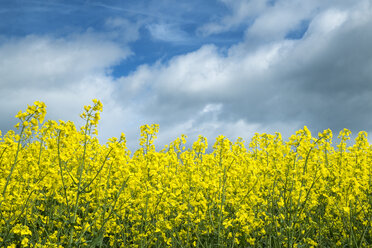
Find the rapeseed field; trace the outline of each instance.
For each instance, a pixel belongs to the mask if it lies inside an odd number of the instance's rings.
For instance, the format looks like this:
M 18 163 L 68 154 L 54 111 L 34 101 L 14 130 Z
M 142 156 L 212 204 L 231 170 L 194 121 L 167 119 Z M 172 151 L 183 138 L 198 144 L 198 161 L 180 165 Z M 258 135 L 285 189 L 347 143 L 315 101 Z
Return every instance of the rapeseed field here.
M 207 152 L 208 145 L 206 137 L 201 137 L 186 149 L 186 136 L 182 136 L 161 150 L 155 148 L 154 142 L 159 128 L 156 124 L 141 126 L 140 149 L 132 153 L 127 148 L 124 134 L 119 138 L 110 138 L 106 144 L 101 144 L 97 137 L 97 127 L 103 105 L 95 98 L 91 106 L 85 106 L 81 118 L 85 120 L 85 126 L 78 127 L 71 121 L 44 121 L 46 106 L 40 101 L 15 115 L 20 120 L 15 128 L 0 136 L 0 247 L 236 247 L 372 247 L 372 150 L 365 132 L 360 132 L 352 146 L 347 142 L 351 133 L 345 129 L 335 139 L 330 129 L 314 137 L 306 127 L 298 131 L 285 142 L 279 134 L 255 134 L 247 144 L 241 138 L 233 142 L 222 136 L 217 137 L 211 152 Z

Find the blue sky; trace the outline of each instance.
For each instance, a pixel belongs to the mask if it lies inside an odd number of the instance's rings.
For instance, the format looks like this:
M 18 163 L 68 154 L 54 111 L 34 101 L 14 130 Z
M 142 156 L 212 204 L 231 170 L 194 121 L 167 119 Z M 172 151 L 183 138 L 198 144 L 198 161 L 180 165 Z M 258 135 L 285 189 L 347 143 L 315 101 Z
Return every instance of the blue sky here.
M 55 38 L 67 37 L 73 34 L 88 32 L 94 32 L 102 34 L 110 33 L 110 38 L 119 44 L 129 45 L 134 55 L 122 61 L 112 68 L 114 77 L 124 76 L 135 70 L 139 65 L 155 63 L 159 59 L 166 61 L 176 55 L 184 54 L 199 49 L 203 44 L 212 43 L 222 47 L 228 47 L 242 40 L 244 30 L 243 27 L 237 27 L 222 34 L 217 34 L 209 37 L 205 37 L 195 34 L 201 23 L 205 23 L 214 18 L 228 13 L 229 9 L 223 3 L 216 1 L 203 1 L 201 7 L 198 1 L 177 2 L 173 1 L 5 1 L 3 5 L 2 18 L 7 21 L 1 23 L 1 33 L 8 37 L 23 37 L 28 35 L 51 36 Z M 132 25 L 132 32 L 125 38 L 126 25 Z
M 9 130 L 16 122 L 13 116 L 35 100 L 45 101 L 48 107 L 48 118 L 79 121 L 79 114 L 84 106 L 94 98 L 102 99 L 104 110 L 99 131 L 102 142 L 111 137 L 126 133 L 129 147 L 135 150 L 141 124 L 160 123 L 158 145 L 165 145 L 184 133 L 189 136 L 189 143 L 193 142 L 199 134 L 206 136 L 212 145 L 214 137 L 222 134 L 233 140 L 240 136 L 248 141 L 255 132 L 282 132 L 285 138 L 306 124 L 314 134 L 330 127 L 336 134 L 343 128 L 348 128 L 355 132 L 372 130 L 372 52 L 372 4 L 370 0 L 349 1 L 343 0 L 319 1 L 278 0 L 274 1 L 255 0 L 155 1 L 51 1 L 0 0 L 0 89 L 1 113 L 0 130 Z

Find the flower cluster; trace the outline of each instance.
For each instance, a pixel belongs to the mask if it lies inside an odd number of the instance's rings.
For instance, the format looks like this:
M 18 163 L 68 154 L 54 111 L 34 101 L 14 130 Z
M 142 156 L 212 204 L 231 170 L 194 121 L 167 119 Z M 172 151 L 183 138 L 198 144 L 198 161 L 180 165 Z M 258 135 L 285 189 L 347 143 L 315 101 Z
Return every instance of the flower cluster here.
M 241 137 L 234 142 L 223 136 L 218 137 L 209 153 L 207 139 L 201 135 L 192 145 L 186 146 L 187 138 L 184 134 L 158 152 L 153 143 L 160 128 L 157 124 L 141 126 L 140 148 L 132 154 L 127 148 L 124 134 L 119 138 L 110 138 L 106 144 L 101 144 L 97 138 L 97 127 L 102 109 L 102 102 L 93 99 L 93 106 L 85 106 L 82 116 L 86 124 L 78 129 L 72 121 L 44 121 L 46 110 L 44 103 L 37 102 L 16 116 L 20 121 L 15 128 L 0 136 L 0 247 L 203 247 L 372 247 L 372 149 L 368 141 L 366 132 L 360 132 L 353 145 L 349 145 L 350 131 L 346 129 L 340 132 L 338 144 L 332 145 L 332 130 L 326 130 L 315 138 L 306 127 L 292 135 L 287 142 L 278 134 L 255 134 L 247 145 Z

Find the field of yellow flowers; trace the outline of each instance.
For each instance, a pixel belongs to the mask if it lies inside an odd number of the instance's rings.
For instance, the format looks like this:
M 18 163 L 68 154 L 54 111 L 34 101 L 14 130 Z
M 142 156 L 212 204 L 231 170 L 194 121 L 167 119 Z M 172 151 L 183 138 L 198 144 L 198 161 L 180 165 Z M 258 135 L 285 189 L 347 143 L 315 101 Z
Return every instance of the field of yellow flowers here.
M 186 136 L 182 136 L 160 151 L 155 150 L 154 142 L 158 129 L 158 125 L 145 125 L 141 127 L 140 149 L 132 154 L 127 148 L 124 134 L 119 138 L 110 138 L 106 144 L 99 143 L 97 136 L 97 126 L 102 108 L 101 101 L 93 100 L 92 105 L 84 107 L 84 112 L 81 116 L 86 122 L 80 129 L 71 122 L 44 121 L 46 105 L 37 101 L 24 112 L 20 111 L 16 116 L 19 120 L 15 128 L 0 136 L 0 247 L 318 247 L 372 247 L 372 150 L 365 132 L 360 132 L 353 145 L 347 145 L 350 134 L 346 129 L 339 133 L 337 144 L 332 145 L 332 132 L 328 129 L 314 138 L 306 127 L 290 137 L 288 141 L 283 141 L 280 134 L 256 134 L 247 146 L 242 139 L 232 142 L 222 136 L 218 137 L 211 152 L 207 152 L 208 142 L 202 135 L 190 148 L 185 148 Z

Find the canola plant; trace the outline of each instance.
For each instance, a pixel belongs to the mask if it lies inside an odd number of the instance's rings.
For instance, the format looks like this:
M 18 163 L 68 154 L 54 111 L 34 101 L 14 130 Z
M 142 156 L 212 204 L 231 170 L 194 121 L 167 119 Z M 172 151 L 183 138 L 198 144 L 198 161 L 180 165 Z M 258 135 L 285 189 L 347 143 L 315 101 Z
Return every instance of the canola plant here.
M 141 127 L 140 148 L 132 154 L 127 148 L 124 134 L 119 138 L 110 138 L 106 144 L 101 144 L 97 138 L 97 127 L 102 109 L 102 103 L 94 98 L 92 105 L 84 107 L 84 112 L 81 116 L 86 122 L 80 129 L 72 122 L 45 120 L 46 105 L 37 101 L 24 112 L 20 111 L 16 116 L 19 120 L 15 128 L 0 136 L 0 247 L 372 247 L 372 150 L 365 132 L 360 132 L 353 145 L 346 145 L 350 135 L 350 130 L 341 130 L 337 145 L 332 145 L 332 132 L 328 129 L 314 138 L 306 127 L 298 131 L 285 142 L 279 134 L 256 134 L 246 146 L 242 139 L 232 142 L 220 135 L 213 146 L 212 152 L 207 152 L 207 139 L 201 136 L 190 148 L 185 148 L 186 136 L 182 136 L 161 150 L 156 152 L 154 144 L 159 125 L 145 125 Z

